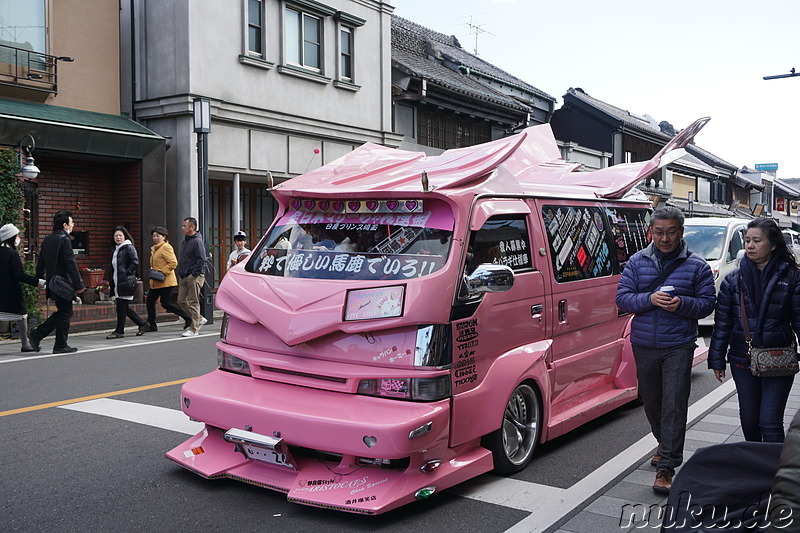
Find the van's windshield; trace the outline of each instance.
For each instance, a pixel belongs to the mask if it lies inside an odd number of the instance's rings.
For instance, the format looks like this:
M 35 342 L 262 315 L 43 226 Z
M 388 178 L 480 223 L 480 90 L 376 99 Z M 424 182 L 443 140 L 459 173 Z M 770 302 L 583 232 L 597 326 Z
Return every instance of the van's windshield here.
M 399 280 L 419 277 L 431 274 L 444 266 L 449 255 L 454 223 L 450 209 L 443 202 L 430 202 L 423 211 L 414 213 L 334 213 L 287 211 L 253 252 L 245 270 L 271 276 L 321 279 L 352 280 Z
M 716 260 L 720 259 L 724 248 L 726 233 L 726 227 L 722 226 L 698 226 L 686 225 L 684 229 L 684 239 L 687 243 L 690 251 L 696 253 L 707 260 Z

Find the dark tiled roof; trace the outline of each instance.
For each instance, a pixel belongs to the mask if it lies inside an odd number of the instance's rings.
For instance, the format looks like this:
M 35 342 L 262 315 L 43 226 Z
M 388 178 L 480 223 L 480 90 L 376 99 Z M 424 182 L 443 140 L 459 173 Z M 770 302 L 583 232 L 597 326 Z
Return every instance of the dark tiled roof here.
M 392 16 L 392 52 L 393 66 L 411 75 L 421 77 L 432 83 L 470 97 L 490 102 L 521 111 L 529 111 L 530 107 L 519 100 L 486 85 L 469 76 L 456 71 L 444 65 L 445 61 L 469 68 L 473 72 L 495 79 L 541 98 L 556 101 L 553 97 L 481 59 L 463 50 L 455 36 L 448 36 L 429 29 L 397 16 Z
M 621 121 L 627 126 L 637 129 L 662 138 L 666 143 L 671 137 L 663 133 L 658 126 L 654 126 L 646 117 L 640 116 L 592 97 L 581 89 L 569 88 L 565 96 L 569 95 L 574 97 Z

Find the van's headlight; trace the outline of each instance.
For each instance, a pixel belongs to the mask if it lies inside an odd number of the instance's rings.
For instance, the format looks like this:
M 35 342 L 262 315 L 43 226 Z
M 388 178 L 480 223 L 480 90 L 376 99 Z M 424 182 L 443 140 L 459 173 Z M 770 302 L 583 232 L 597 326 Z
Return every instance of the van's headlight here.
M 218 354 L 217 363 L 219 369 L 241 374 L 251 376 L 250 366 L 248 362 L 234 355 L 218 349 Z
M 390 378 L 362 379 L 359 384 L 358 394 L 403 400 L 424 401 L 436 401 L 451 397 L 451 382 L 449 374 L 435 377 L 421 378 Z

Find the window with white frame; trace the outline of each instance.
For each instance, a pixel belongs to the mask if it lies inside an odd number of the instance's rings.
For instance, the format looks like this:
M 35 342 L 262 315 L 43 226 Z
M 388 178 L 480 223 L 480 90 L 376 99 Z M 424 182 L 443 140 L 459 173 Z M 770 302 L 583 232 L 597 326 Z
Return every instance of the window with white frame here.
M 0 3 L 0 42 L 6 45 L 42 53 L 47 53 L 46 30 L 46 0 L 5 0 Z
M 265 38 L 264 31 L 265 26 L 264 13 L 264 0 L 247 0 L 247 54 L 260 57 L 264 57 L 265 52 L 264 49 Z
M 346 27 L 341 27 L 340 32 L 340 70 L 339 75 L 340 79 L 347 81 L 353 81 L 353 29 Z
M 285 47 L 285 57 L 286 63 L 300 66 L 322 72 L 322 21 L 319 17 L 287 6 L 284 13 Z

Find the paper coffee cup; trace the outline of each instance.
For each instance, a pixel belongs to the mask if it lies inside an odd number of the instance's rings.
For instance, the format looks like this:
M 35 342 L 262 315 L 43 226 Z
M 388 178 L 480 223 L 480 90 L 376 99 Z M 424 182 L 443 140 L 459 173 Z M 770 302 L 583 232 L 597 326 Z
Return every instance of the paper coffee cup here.
M 674 297 L 674 286 L 668 285 L 666 286 L 662 286 L 660 290 L 663 292 L 667 293 L 672 297 Z

